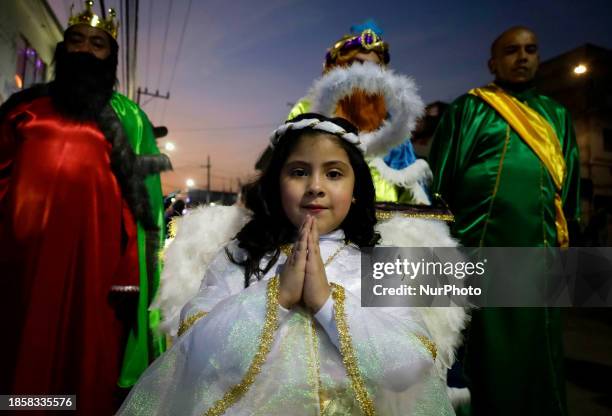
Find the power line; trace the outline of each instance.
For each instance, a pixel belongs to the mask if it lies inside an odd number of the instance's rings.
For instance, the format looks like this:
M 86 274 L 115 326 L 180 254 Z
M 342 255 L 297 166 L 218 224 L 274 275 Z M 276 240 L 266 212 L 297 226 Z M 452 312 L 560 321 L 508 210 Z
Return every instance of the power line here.
M 121 76 L 122 80 L 121 82 L 123 89 L 123 93 L 127 93 L 127 89 L 126 83 L 127 85 L 126 68 L 126 62 L 124 61 L 121 66 Z M 120 42 L 121 46 L 120 49 L 127 50 L 126 35 L 127 37 L 127 25 L 123 24 L 120 31 L 124 34 L 121 37 Z M 125 19 L 124 9 L 125 9 L 123 0 L 120 0 L 119 5 L 120 3 L 120 19 L 123 20 Z
M 172 11 L 173 0 L 168 2 L 168 11 L 166 17 L 166 23 L 165 32 L 162 45 L 162 51 L 160 63 L 160 70 L 158 74 L 157 88 L 155 89 L 159 90 L 161 84 L 161 80 L 163 72 L 165 57 L 167 41 L 168 34 L 170 23 L 170 18 Z
M 156 91 L 160 89 L 163 72 L 166 52 L 168 34 L 169 30 L 171 14 L 172 12 L 173 0 L 169 0 L 168 3 L 168 10 L 166 14 L 166 21 L 163 41 L 162 46 L 162 52 L 161 52 L 159 68 Z M 156 102 L 155 107 L 155 113 L 158 114 L 157 110 L 158 106 Z M 161 120 L 161 117 L 158 117 L 158 120 Z
M 151 35 L 152 19 L 154 11 L 154 5 L 155 1 L 151 0 L 151 5 L 149 11 L 148 19 L 147 38 L 146 60 L 145 79 L 145 85 L 149 85 L 149 81 L 150 59 L 151 39 Z
M 171 91 L 176 72 L 177 67 L 182 50 L 182 48 L 186 31 L 189 21 L 190 11 L 191 13 L 192 0 L 189 0 L 186 13 L 183 22 L 182 29 L 180 37 L 176 55 L 171 73 L 170 80 L 168 87 L 168 91 Z M 165 119 L 166 105 L 167 103 L 165 101 L 163 108 L 161 120 L 162 125 Z
M 135 0 L 134 33 L 134 49 L 133 64 L 132 71 L 133 85 L 131 93 L 133 95 L 129 98 L 133 99 L 134 88 L 136 87 L 137 79 L 137 72 L 136 72 L 138 52 L 138 44 L 139 22 L 139 6 L 140 0 Z
M 130 82 L 131 79 L 130 74 L 130 31 L 130 13 L 129 0 L 125 0 L 125 6 L 124 10 L 125 12 L 124 25 L 126 38 L 125 41 L 126 46 L 125 51 L 125 60 L 124 62 L 126 74 L 126 94 L 129 98 Z

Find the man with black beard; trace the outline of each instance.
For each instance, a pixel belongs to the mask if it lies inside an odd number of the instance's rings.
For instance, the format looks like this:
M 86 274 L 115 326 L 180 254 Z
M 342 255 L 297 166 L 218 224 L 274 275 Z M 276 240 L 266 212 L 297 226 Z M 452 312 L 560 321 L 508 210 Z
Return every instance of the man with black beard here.
M 160 266 L 154 261 L 163 236 L 163 210 L 159 172 L 170 167 L 169 160 L 159 153 L 148 119 L 135 103 L 114 91 L 118 58 L 117 29 L 113 12 L 109 19 L 101 19 L 92 12 L 88 1 L 86 11 L 70 19 L 63 41 L 56 47 L 56 78 L 51 83 L 34 87 L 16 94 L 0 107 L 0 267 L 3 287 L 0 301 L 8 327 L 4 334 L 5 352 L 0 360 L 0 394 L 76 394 L 77 412 L 81 414 L 113 414 L 117 384 L 129 388 L 163 346 L 163 342 L 154 343 L 149 335 L 152 320 L 147 308 L 157 286 Z

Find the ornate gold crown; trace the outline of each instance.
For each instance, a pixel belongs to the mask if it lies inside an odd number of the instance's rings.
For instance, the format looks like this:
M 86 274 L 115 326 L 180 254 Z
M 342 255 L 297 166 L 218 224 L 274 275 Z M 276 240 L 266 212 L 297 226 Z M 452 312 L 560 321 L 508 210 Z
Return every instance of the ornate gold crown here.
M 74 7 L 74 3 L 71 8 L 71 15 L 68 22 L 68 28 L 78 24 L 83 24 L 103 30 L 109 34 L 113 39 L 117 40 L 118 28 L 119 24 L 116 20 L 116 12 L 112 8 L 108 10 L 108 16 L 105 20 L 101 18 L 93 12 L 94 1 L 90 0 L 85 1 L 85 10 L 79 14 L 73 15 L 72 11 Z
M 372 51 L 379 55 L 380 59 L 385 65 L 389 63 L 390 59 L 389 50 L 389 45 L 384 41 L 380 35 L 370 28 L 365 28 L 361 33 L 346 35 L 332 45 L 332 47 L 328 49 L 326 56 L 325 67 L 330 67 L 337 61 L 340 56 L 350 50 L 356 49 L 360 49 L 366 52 Z

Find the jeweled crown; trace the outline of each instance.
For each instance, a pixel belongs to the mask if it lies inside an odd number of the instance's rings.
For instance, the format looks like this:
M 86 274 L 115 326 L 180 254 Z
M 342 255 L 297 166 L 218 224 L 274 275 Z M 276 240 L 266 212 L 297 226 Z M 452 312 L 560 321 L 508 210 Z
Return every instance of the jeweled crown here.
M 112 8 L 108 10 L 108 17 L 105 19 L 100 17 L 92 11 L 94 3 L 92 0 L 88 0 L 83 3 L 85 3 L 85 10 L 78 14 L 74 15 L 72 11 L 74 4 L 71 8 L 71 15 L 68 22 L 68 28 L 79 24 L 83 24 L 103 30 L 109 34 L 113 39 L 117 40 L 118 28 L 119 24 L 116 18 L 116 12 Z

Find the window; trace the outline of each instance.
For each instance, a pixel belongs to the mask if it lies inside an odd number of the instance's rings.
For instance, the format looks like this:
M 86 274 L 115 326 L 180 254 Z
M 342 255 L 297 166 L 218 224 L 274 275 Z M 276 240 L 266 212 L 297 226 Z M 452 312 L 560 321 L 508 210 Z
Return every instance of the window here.
M 24 37 L 19 37 L 17 41 L 17 55 L 16 82 L 18 87 L 22 88 L 26 88 L 36 83 L 40 83 L 46 81 L 46 74 L 47 66 L 40 57 L 37 52 Z

